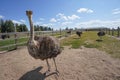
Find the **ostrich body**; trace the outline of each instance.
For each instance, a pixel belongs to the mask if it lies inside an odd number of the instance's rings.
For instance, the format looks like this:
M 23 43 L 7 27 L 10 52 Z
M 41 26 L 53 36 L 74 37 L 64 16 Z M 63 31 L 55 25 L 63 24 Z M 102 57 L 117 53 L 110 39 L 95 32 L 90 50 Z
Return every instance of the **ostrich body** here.
M 76 33 L 80 38 L 82 33 L 81 31 L 76 31 Z
M 67 33 L 70 34 L 71 34 L 71 30 L 68 30 Z
M 56 64 L 55 59 L 56 56 L 61 53 L 60 45 L 58 40 L 55 38 L 51 36 L 34 36 L 34 29 L 32 21 L 32 11 L 26 11 L 26 14 L 28 17 L 30 25 L 30 37 L 27 44 L 28 51 L 30 55 L 36 59 L 46 60 L 48 68 L 48 71 L 50 71 L 50 66 L 48 62 L 48 59 L 53 58 L 54 63 L 56 68 L 56 72 L 57 70 L 58 72 Z
M 71 30 L 67 30 L 66 33 L 65 37 L 66 36 L 67 38 L 70 34 L 71 36 L 72 31 Z
M 105 32 L 104 31 L 100 31 L 96 34 L 100 37 L 101 40 L 103 38 L 101 37 L 105 35 Z

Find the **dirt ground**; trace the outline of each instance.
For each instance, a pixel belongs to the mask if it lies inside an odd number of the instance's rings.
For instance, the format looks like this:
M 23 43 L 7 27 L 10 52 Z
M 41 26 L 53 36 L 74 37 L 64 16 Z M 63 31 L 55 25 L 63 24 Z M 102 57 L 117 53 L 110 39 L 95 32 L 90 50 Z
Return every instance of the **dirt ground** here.
M 36 60 L 30 56 L 28 52 L 26 47 L 22 47 L 22 48 L 15 51 L 8 52 L 3 54 L 0 54 L 0 80 L 120 80 L 120 59 L 115 59 L 111 57 L 107 54 L 106 53 L 93 48 L 84 48 L 84 47 L 77 49 L 72 49 L 69 47 L 65 47 L 61 54 L 57 56 L 56 60 L 59 72 L 59 75 L 56 75 L 55 70 L 54 64 L 52 59 L 49 60 L 49 62 L 51 66 L 51 72 L 49 75 L 45 76 L 44 73 L 46 72 L 47 68 L 46 61 Z

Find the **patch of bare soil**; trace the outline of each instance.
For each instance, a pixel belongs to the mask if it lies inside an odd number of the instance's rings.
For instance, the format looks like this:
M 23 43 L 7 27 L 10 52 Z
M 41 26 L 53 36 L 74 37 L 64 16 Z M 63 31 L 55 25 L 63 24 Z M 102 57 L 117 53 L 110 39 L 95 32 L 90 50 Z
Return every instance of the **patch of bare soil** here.
M 79 49 L 72 49 L 68 47 L 65 47 L 61 54 L 56 58 L 58 69 L 60 73 L 61 74 L 57 75 L 54 73 L 55 69 L 53 62 L 53 59 L 49 60 L 49 62 L 51 66 L 51 74 L 46 76 L 43 74 L 46 72 L 47 68 L 46 61 L 36 60 L 30 56 L 28 52 L 26 47 L 21 48 L 23 49 L 17 49 L 19 50 L 9 52 L 2 54 L 0 54 L 0 80 L 120 80 L 120 60 L 118 59 L 111 58 L 110 55 L 106 54 L 106 53 L 93 48 L 85 48 L 83 47 Z

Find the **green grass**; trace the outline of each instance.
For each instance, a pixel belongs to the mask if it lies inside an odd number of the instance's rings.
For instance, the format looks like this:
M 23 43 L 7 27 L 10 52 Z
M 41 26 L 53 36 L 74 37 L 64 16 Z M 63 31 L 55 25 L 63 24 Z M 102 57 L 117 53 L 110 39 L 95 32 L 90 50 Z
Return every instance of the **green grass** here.
M 4 40 L 0 41 L 0 46 L 4 46 L 12 44 L 14 44 L 14 40 L 10 40 L 12 39 L 8 40 Z
M 17 39 L 19 40 L 17 41 L 22 43 L 23 42 L 27 42 L 28 40 L 28 38 L 19 38 L 21 39 Z
M 104 51 L 110 54 L 114 57 L 116 57 L 120 58 L 120 41 L 116 39 L 109 37 L 107 35 L 102 38 L 102 41 L 98 41 L 99 39 L 98 35 L 97 37 L 97 32 L 87 31 L 89 32 L 85 32 L 83 33 L 81 38 L 77 38 L 79 37 L 76 35 L 66 38 L 61 41 L 61 45 L 63 46 L 67 46 L 71 45 L 73 49 L 74 48 L 80 48 L 82 46 L 89 48 L 96 48 L 100 50 Z
M 116 29 L 113 33 L 113 36 L 117 36 L 116 37 L 118 36 L 118 31 Z M 110 30 L 110 35 L 112 35 L 112 30 L 111 32 Z M 107 31 L 107 34 L 109 34 L 109 31 Z
M 97 36 L 95 32 L 86 32 L 82 34 L 81 38 L 80 38 L 76 35 L 63 39 L 61 42 L 62 45 L 65 46 L 71 45 L 73 49 L 74 48 L 79 48 L 80 46 L 84 46 L 90 48 L 95 48 L 100 46 L 96 44 L 94 44 L 94 43 L 98 37 Z
M 80 48 L 82 46 L 89 48 L 96 48 L 100 50 L 104 51 L 110 54 L 114 57 L 120 58 L 120 41 L 111 37 L 108 37 L 107 35 L 102 38 L 104 40 L 102 41 L 95 41 L 99 39 L 98 35 L 97 37 L 97 32 L 93 31 L 87 31 L 89 32 L 84 32 L 81 37 L 80 39 L 76 34 L 75 34 L 71 36 L 65 38 L 61 40 L 61 47 L 66 46 L 70 46 L 70 44 L 72 48 Z M 10 45 L 15 43 L 15 40 L 9 39 L 10 40 L 6 40 L 0 41 L 0 47 Z M 18 43 L 22 43 L 27 41 L 29 39 L 27 38 L 20 38 L 22 39 L 18 39 L 17 42 Z M 4 48 L 0 48 L 0 51 L 5 50 L 10 50 L 15 48 L 15 46 L 10 46 L 12 47 L 7 48 L 9 47 Z M 57 37 L 61 36 L 59 32 L 58 34 L 54 34 L 55 37 Z M 17 46 L 21 46 L 23 45 L 19 45 Z M 62 34 L 64 34 L 63 32 Z
M 15 45 L 11 46 L 8 45 L 10 45 L 15 44 L 15 40 L 13 39 L 6 39 L 8 40 L 4 40 L 0 41 L 0 47 L 5 46 L 9 46 L 9 47 L 0 48 L 0 51 L 9 50 L 7 51 L 15 49 L 16 47 Z M 28 38 L 19 38 L 21 39 L 17 39 L 17 43 L 23 43 L 28 41 Z M 17 46 L 21 46 L 25 44 L 18 44 Z

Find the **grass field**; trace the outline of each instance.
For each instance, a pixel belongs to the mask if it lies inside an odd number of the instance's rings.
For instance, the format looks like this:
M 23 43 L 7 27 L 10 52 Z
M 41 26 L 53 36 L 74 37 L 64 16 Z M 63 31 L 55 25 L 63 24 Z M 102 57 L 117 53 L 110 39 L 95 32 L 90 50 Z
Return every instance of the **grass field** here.
M 12 44 L 15 44 L 15 40 L 13 39 L 6 39 L 8 40 L 4 40 L 0 41 L 0 47 L 5 46 L 9 46 L 10 47 L 6 47 L 2 48 L 0 48 L 0 51 L 8 50 L 8 51 L 13 49 L 17 46 Z M 26 43 L 28 39 L 29 38 L 21 38 L 19 39 L 18 37 L 17 42 L 18 43 Z M 23 44 L 18 44 L 18 46 L 21 46 L 25 44 Z M 10 46 L 9 45 L 12 45 Z
M 61 46 L 64 47 L 62 46 L 67 46 L 71 45 L 73 49 L 74 48 L 80 48 L 82 46 L 89 48 L 96 48 L 100 50 L 104 51 L 110 54 L 114 57 L 120 58 L 120 41 L 111 37 L 108 37 L 107 35 L 102 38 L 102 41 L 99 41 L 99 37 L 97 36 L 97 32 L 93 31 L 87 31 L 89 32 L 84 32 L 81 37 L 80 39 L 76 34 L 75 34 L 69 37 L 67 37 L 61 40 Z M 7 39 L 9 40 L 4 40 L 0 41 L 0 47 L 10 45 L 15 43 L 15 40 L 13 39 Z M 22 43 L 27 42 L 28 38 L 21 38 L 17 40 L 17 43 Z M 8 48 L 8 47 L 5 48 L 0 48 L 0 51 L 4 50 L 11 50 L 12 49 L 16 47 L 14 46 L 10 46 L 12 47 L 9 47 L 9 49 Z M 59 33 L 57 34 L 52 35 L 56 37 L 59 38 L 61 35 Z M 19 46 L 21 46 L 20 44 Z
M 113 32 L 113 36 L 117 36 L 116 37 L 118 36 L 118 31 L 116 29 L 115 31 L 111 32 L 113 31 L 110 31 L 110 35 L 112 35 Z M 109 31 L 107 31 L 107 34 L 109 34 Z
M 116 39 L 109 37 L 107 35 L 102 38 L 102 41 L 100 41 L 98 35 L 97 37 L 97 32 L 93 32 L 90 31 L 86 32 L 83 33 L 81 38 L 77 38 L 79 37 L 76 35 L 66 38 L 61 41 L 61 45 L 64 46 L 66 46 L 71 45 L 73 49 L 74 48 L 80 48 L 80 46 L 83 46 L 89 48 L 96 48 L 100 50 L 104 51 L 110 54 L 114 57 L 120 58 L 120 41 Z

